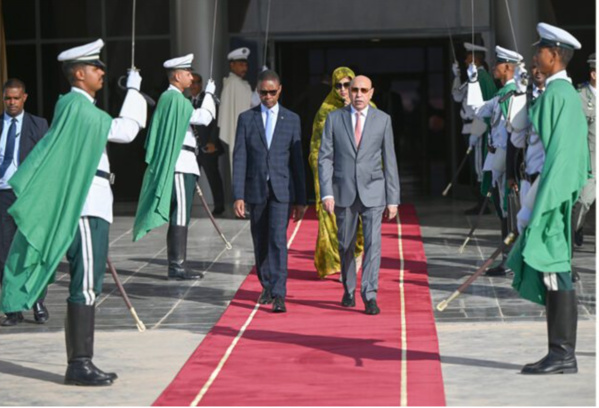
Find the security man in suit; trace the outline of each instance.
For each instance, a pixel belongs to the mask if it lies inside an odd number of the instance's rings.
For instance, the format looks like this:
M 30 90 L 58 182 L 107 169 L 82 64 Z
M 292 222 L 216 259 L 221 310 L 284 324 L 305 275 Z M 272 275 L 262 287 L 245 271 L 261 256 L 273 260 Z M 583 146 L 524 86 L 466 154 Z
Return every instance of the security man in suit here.
M 3 99 L 5 108 L 0 123 L 0 270 L 0 285 L 2 280 L 4 267 L 11 244 L 17 229 L 14 220 L 7 210 L 14 202 L 16 198 L 12 188 L 8 182 L 19 166 L 48 130 L 48 122 L 43 118 L 32 115 L 24 111 L 24 106 L 27 99 L 26 86 L 20 79 L 10 79 L 3 85 Z M 33 306 L 34 319 L 38 323 L 43 324 L 48 320 L 49 316 L 48 310 L 43 303 L 45 296 L 45 292 Z M 6 313 L 6 318 L 2 321 L 1 326 L 14 326 L 24 320 L 22 312 Z
M 583 245 L 583 227 L 586 216 L 596 198 L 595 139 L 596 125 L 595 121 L 596 115 L 596 54 L 592 53 L 586 62 L 589 63 L 589 81 L 583 84 L 579 89 L 579 93 L 582 103 L 583 110 L 588 124 L 588 142 L 591 159 L 591 172 L 592 176 L 580 192 L 580 196 L 573 209 L 573 217 L 574 243 L 578 246 Z
M 223 153 L 223 149 L 217 136 L 216 125 L 214 121 L 207 125 L 192 125 L 193 132 L 197 140 L 198 146 L 198 154 L 197 158 L 199 166 L 201 166 L 207 177 L 213 197 L 214 202 L 213 215 L 221 215 L 224 211 L 224 199 L 223 184 L 218 165 L 219 160 L 219 156 Z M 192 73 L 193 79 L 190 89 L 192 106 L 196 109 L 201 107 L 206 94 L 203 90 L 203 79 L 198 73 Z
M 263 289 L 258 301 L 262 304 L 273 303 L 272 312 L 277 313 L 287 312 L 285 304 L 287 273 L 287 241 L 286 234 L 289 217 L 290 204 L 294 202 L 293 215 L 295 220 L 301 219 L 305 210 L 306 198 L 301 139 L 300 119 L 298 115 L 281 106 L 278 101 L 282 88 L 279 76 L 274 71 L 266 70 L 259 75 L 257 86 L 261 101 L 260 105 L 239 115 L 233 158 L 233 182 L 234 210 L 237 217 L 245 218 L 245 203 L 249 206 L 251 229 L 257 273 Z

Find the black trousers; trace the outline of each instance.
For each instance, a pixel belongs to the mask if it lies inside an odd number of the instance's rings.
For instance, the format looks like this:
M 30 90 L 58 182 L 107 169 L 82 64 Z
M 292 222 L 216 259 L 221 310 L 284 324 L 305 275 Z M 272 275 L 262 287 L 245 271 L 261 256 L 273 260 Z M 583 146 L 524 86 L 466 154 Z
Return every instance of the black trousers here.
M 269 181 L 268 186 L 269 195 L 265 203 L 257 204 L 248 204 L 250 215 L 250 222 L 257 273 L 260 282 L 265 289 L 269 289 L 274 297 L 286 298 L 286 284 L 288 271 L 287 256 L 287 229 L 290 212 L 290 203 L 284 203 L 277 201 Z
M 207 176 L 214 201 L 215 208 L 224 207 L 224 194 L 222 178 L 221 177 L 218 166 L 219 157 L 218 153 L 205 153 L 200 151 L 197 157 L 198 163 Z
M 16 197 L 12 189 L 5 190 L 0 190 L 0 283 L 1 285 L 5 265 L 12 241 L 16 233 L 17 227 L 12 217 L 8 213 L 8 208 L 15 202 Z

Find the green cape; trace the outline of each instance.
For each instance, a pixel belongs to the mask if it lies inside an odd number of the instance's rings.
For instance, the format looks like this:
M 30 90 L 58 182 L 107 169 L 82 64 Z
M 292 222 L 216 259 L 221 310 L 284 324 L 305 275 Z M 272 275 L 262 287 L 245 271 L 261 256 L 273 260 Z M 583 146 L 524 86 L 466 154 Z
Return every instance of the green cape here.
M 516 91 L 516 84 L 512 82 L 504 86 L 497 92 L 496 96 L 500 98 L 500 99 L 504 96 L 511 91 Z M 500 108 L 502 112 L 504 119 L 507 120 L 509 104 L 511 99 L 511 96 L 504 101 L 500 103 Z M 507 201 L 508 203 L 508 195 L 511 188 L 505 182 L 504 191 L 504 197 L 502 205 L 504 210 L 507 211 L 508 206 Z M 508 133 L 508 140 L 510 136 Z
M 507 264 L 515 273 L 512 285 L 524 298 L 544 305 L 546 292 L 540 272 L 562 273 L 571 271 L 571 209 L 585 183 L 589 177 L 589 153 L 587 141 L 588 126 L 581 107 L 580 98 L 572 85 L 566 80 L 558 79 L 550 82 L 545 91 L 530 108 L 530 119 L 543 144 L 546 154 L 535 203 L 528 226 L 516 242 L 509 256 Z
M 18 230 L 11 247 L 5 267 L 1 300 L 1 307 L 4 312 L 14 312 L 30 309 L 47 285 L 53 281 L 55 270 L 74 239 L 79 218 L 108 137 L 112 120 L 108 114 L 99 109 L 83 95 L 77 92 L 71 92 L 60 97 L 55 109 L 54 119 L 48 132 L 31 152 L 10 181 L 17 198 L 9 210 L 17 225 Z
M 153 229 L 165 224 L 169 219 L 175 165 L 181 151 L 186 131 L 189 125 L 193 109 L 191 102 L 180 92 L 173 90 L 163 92 L 159 100 L 150 125 L 146 142 L 146 155 L 145 160 L 148 166 L 145 172 L 136 215 L 134 223 L 133 240 L 137 241 Z
M 483 68 L 479 67 L 477 71 L 478 73 L 478 78 L 484 101 L 488 101 L 494 97 L 497 91 L 497 89 L 494 81 L 490 74 Z M 490 189 L 492 180 L 491 172 L 485 171 L 483 174 L 483 180 L 481 184 L 481 193 L 484 197 Z M 484 163 L 487 153 L 487 148 L 488 132 L 485 132 L 482 137 L 482 150 L 483 148 L 482 162 Z M 488 129 L 490 125 L 490 119 L 485 119 Z

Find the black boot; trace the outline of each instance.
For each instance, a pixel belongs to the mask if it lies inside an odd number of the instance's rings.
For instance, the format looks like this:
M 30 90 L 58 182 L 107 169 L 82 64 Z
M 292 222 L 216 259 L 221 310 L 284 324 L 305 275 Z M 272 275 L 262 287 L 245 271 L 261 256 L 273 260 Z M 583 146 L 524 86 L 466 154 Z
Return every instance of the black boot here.
M 185 280 L 203 279 L 204 274 L 187 270 L 185 266 L 187 242 L 188 228 L 184 226 L 178 226 L 170 225 L 167 234 L 168 276 L 169 279 Z
M 94 386 L 104 386 L 111 385 L 118 376 L 114 373 L 106 373 L 99 369 L 92 363 L 93 353 L 95 314 L 95 307 L 67 302 L 67 315 L 65 325 L 65 335 L 68 361 L 68 365 L 65 376 L 65 384 L 73 385 Z
M 547 291 L 546 308 L 548 333 L 549 347 L 549 353 L 542 359 L 535 363 L 525 365 L 522 369 L 521 374 L 552 374 L 561 373 L 566 374 L 578 372 L 575 354 L 577 322 L 577 300 L 575 290 L 569 290 L 567 291 Z

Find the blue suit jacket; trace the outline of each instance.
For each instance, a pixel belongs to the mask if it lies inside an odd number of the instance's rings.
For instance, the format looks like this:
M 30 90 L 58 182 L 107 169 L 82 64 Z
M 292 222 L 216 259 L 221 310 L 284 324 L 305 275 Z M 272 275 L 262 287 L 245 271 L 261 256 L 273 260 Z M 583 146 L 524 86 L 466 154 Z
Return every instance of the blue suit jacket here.
M 23 162 L 27 156 L 48 130 L 48 124 L 46 119 L 25 112 L 24 114 L 21 132 L 19 150 L 19 163 Z M 0 112 L 0 136 L 3 129 L 4 122 L 3 119 L 4 112 Z
M 261 115 L 261 105 L 240 114 L 238 120 L 233 157 L 233 192 L 234 200 L 241 199 L 250 204 L 261 204 L 267 201 L 268 195 L 267 175 L 269 176 L 273 191 L 277 201 L 293 203 L 301 205 L 306 205 L 306 195 L 301 140 L 301 129 L 299 116 L 279 105 L 279 112 L 270 148 L 268 150 L 264 126 Z

